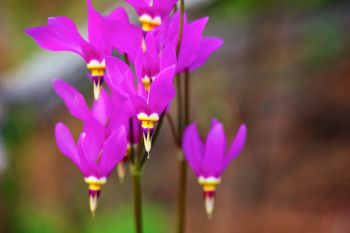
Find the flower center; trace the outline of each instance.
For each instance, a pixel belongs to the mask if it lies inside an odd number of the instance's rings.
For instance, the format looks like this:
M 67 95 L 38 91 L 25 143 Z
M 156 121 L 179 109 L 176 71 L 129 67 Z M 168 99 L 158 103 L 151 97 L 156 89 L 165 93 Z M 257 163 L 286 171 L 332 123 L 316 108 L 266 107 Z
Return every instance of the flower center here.
M 147 31 L 146 32 L 153 30 L 156 27 L 160 25 L 161 25 L 162 22 L 161 17 L 157 16 L 155 17 L 151 17 L 151 16 L 147 14 L 143 14 L 140 18 L 139 16 L 139 20 L 142 26 L 143 31 Z
M 90 70 L 92 78 L 93 83 L 94 95 L 95 100 L 97 100 L 99 98 L 101 91 L 102 86 L 104 79 L 105 71 L 106 69 L 105 60 L 101 61 L 103 62 L 100 62 L 96 60 L 91 60 L 87 65 L 87 69 Z
M 106 177 L 101 178 L 97 178 L 93 176 L 89 176 L 91 177 L 84 178 L 85 182 L 88 184 L 89 188 L 89 200 L 90 210 L 93 217 L 95 214 L 95 213 L 97 206 L 97 201 L 100 195 L 101 191 L 101 186 L 105 184 L 106 182 Z
M 216 190 L 216 186 L 221 182 L 221 179 L 220 178 L 212 177 L 199 177 L 198 180 L 199 184 L 202 185 L 203 189 L 203 194 L 205 201 L 205 209 L 207 213 L 209 218 L 211 218 L 214 208 L 214 199 Z
M 158 114 L 156 113 L 149 115 L 145 113 L 141 113 L 137 115 L 138 120 L 142 121 L 141 122 L 141 126 L 143 130 L 143 136 L 145 148 L 148 153 L 151 151 L 152 142 L 152 138 L 154 126 L 155 123 L 158 122 L 159 118 Z
M 106 68 L 105 61 L 104 59 L 102 62 L 100 62 L 96 60 L 91 60 L 87 65 L 87 69 L 90 70 L 91 74 L 91 76 L 95 77 L 98 76 L 104 76 Z
M 215 192 L 216 188 L 217 185 L 220 184 L 221 180 L 220 178 L 212 177 L 199 177 L 198 180 L 199 184 L 202 185 L 204 193 L 205 192 Z

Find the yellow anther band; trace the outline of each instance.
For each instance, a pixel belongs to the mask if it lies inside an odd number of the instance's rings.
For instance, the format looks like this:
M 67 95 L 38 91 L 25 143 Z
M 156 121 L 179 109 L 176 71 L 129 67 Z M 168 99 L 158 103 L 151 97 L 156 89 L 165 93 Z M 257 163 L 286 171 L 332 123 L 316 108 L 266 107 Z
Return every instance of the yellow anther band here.
M 214 191 L 216 190 L 216 186 L 221 182 L 220 178 L 213 178 L 215 177 L 206 178 L 200 177 L 198 180 L 199 184 L 202 185 L 204 191 Z
M 140 120 L 142 123 L 142 128 L 147 129 L 153 129 L 154 127 L 154 123 L 158 121 L 159 119 L 159 118 L 158 114 L 154 114 L 148 115 L 144 113 L 141 113 L 137 115 L 139 121 Z
M 91 61 L 91 62 L 87 64 L 87 69 L 90 70 L 92 76 L 104 76 L 106 68 L 106 66 L 104 62 L 99 62 L 95 60 Z
M 96 179 L 98 178 L 93 177 L 89 177 L 84 179 L 85 181 L 88 185 L 90 190 L 96 191 L 101 190 L 101 186 L 105 184 L 106 182 L 106 178 Z
M 152 30 L 156 27 L 160 25 L 160 23 L 151 21 L 148 21 L 140 19 L 141 24 L 142 26 L 142 30 L 147 32 Z

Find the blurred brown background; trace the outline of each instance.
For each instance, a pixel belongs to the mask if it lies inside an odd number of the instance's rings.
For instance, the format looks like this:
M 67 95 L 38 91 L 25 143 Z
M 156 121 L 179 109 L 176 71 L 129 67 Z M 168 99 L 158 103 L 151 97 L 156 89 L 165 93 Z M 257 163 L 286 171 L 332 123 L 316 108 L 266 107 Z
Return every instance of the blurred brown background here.
M 330 0 L 265 1 L 251 0 L 219 0 L 196 4 L 190 10 L 189 14 L 192 19 L 207 15 L 212 17 L 205 34 L 220 36 L 225 39 L 225 45 L 209 61 L 203 68 L 193 74 L 192 89 L 192 119 L 198 121 L 203 133 L 207 132 L 210 118 L 214 116 L 223 122 L 231 140 L 241 121 L 248 125 L 249 133 L 246 149 L 232 164 L 224 176 L 218 191 L 213 219 L 208 221 L 205 214 L 200 188 L 193 174 L 189 171 L 187 225 L 187 233 L 275 233 L 313 232 L 328 233 L 350 233 L 350 32 L 350 2 Z M 78 135 L 81 125 L 73 119 L 51 89 L 51 80 L 55 78 L 67 79 L 85 93 L 90 93 L 91 86 L 84 78 L 84 64 L 76 56 L 67 54 L 59 55 L 41 51 L 21 30 L 26 27 L 45 23 L 48 16 L 64 15 L 71 16 L 84 31 L 86 20 L 86 6 L 83 0 L 66 1 L 16 0 L 4 0 L 0 9 L 0 212 L 0 232 L 27 233 L 81 232 L 126 233 L 133 231 L 130 180 L 128 175 L 124 185 L 120 185 L 114 173 L 103 191 L 96 218 L 92 220 L 88 209 L 87 188 L 77 168 L 57 151 L 53 134 L 53 126 L 58 120 L 67 123 Z M 174 232 L 177 185 L 177 172 L 175 148 L 172 142 L 169 127 L 165 124 L 162 134 L 145 169 L 143 183 L 145 208 L 144 212 L 146 233 L 163 233 Z M 94 5 L 101 11 L 114 7 L 116 3 L 111 0 L 95 0 Z M 65 61 L 77 61 L 68 65 L 64 62 L 58 70 L 54 64 Z

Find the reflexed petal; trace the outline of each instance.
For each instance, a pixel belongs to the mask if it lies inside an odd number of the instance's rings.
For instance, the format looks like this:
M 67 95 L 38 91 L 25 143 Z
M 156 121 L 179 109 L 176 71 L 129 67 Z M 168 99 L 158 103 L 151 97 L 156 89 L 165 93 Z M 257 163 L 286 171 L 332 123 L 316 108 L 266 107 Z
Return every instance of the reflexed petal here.
M 92 107 L 92 113 L 95 118 L 103 125 L 106 125 L 109 118 L 110 118 L 111 112 L 114 106 L 112 106 L 112 101 L 109 95 L 106 90 L 102 89 L 101 92 L 99 99 L 95 100 Z
M 212 118 L 211 121 L 210 130 L 212 130 L 217 124 L 221 124 L 216 118 Z
M 150 108 L 147 104 L 146 100 L 140 96 L 138 95 L 133 95 L 131 96 L 130 97 L 134 108 L 137 113 L 142 113 L 142 112 L 147 114 L 151 114 Z
M 247 128 L 245 124 L 242 124 L 239 129 L 233 141 L 230 149 L 229 152 L 225 158 L 224 162 L 225 166 L 226 168 L 230 162 L 241 152 L 245 144 L 247 133 Z
M 133 79 L 134 79 L 132 70 L 121 60 L 117 58 L 113 57 L 107 57 L 106 60 L 107 75 L 105 79 L 107 84 L 112 90 L 112 91 L 117 92 L 125 98 L 128 98 L 128 96 L 135 92 L 134 88 Z
M 74 141 L 74 139 L 69 129 L 62 123 L 57 123 L 55 127 L 55 132 L 56 142 L 60 151 L 66 156 L 70 159 L 79 167 L 80 165 L 78 151 L 77 147 Z
M 177 61 L 175 48 L 171 45 L 169 45 L 161 52 L 160 59 L 160 69 L 162 70 L 167 67 L 174 65 L 176 65 Z
M 103 144 L 105 140 L 105 130 L 103 126 L 96 120 L 92 120 L 84 122 L 84 127 L 83 131 L 85 134 L 81 141 L 81 148 L 83 152 L 85 157 L 89 164 L 96 164 L 98 160 L 101 155 Z
M 221 47 L 223 43 L 223 39 L 219 38 L 209 37 L 205 37 L 201 42 L 199 52 L 196 58 L 192 64 L 190 66 L 190 70 L 193 71 L 202 66 L 207 60 L 214 51 Z
M 202 34 L 206 24 L 207 24 L 209 18 L 208 17 L 204 17 L 189 24 L 184 27 L 184 29 L 181 46 L 178 62 L 177 68 L 177 72 L 183 71 L 184 69 L 189 68 L 189 67 L 193 62 L 199 50 L 200 43 L 202 39 Z
M 109 33 L 108 36 L 109 36 L 114 47 L 118 49 L 119 52 L 127 54 L 130 61 L 134 64 L 136 57 L 138 51 L 141 47 L 143 35 L 142 30 L 138 27 L 129 23 L 120 21 L 114 21 L 112 22 L 113 28 L 113 33 Z
M 92 4 L 91 5 L 91 0 L 86 0 L 88 7 L 88 34 L 89 42 L 97 48 L 98 48 L 101 53 L 105 55 L 112 55 L 113 46 L 109 36 L 118 32 L 114 31 L 120 28 L 119 21 L 123 21 L 128 22 L 128 18 L 124 9 L 120 8 L 115 9 L 109 16 L 104 16 L 95 10 Z
M 84 58 L 88 62 L 91 58 L 95 52 L 93 48 L 82 38 L 72 20 L 67 17 L 52 17 L 48 19 L 48 25 L 29 28 L 24 31 L 35 40 L 38 45 L 44 49 L 55 51 L 70 51 L 78 54 Z
M 206 139 L 205 152 L 204 160 L 202 166 L 203 172 L 204 172 L 206 176 L 212 176 L 219 177 L 223 171 L 223 161 L 226 151 L 226 137 L 224 131 L 223 125 L 221 123 L 217 123 L 210 131 Z
M 137 79 L 140 84 L 142 81 L 144 61 L 144 53 L 141 48 L 140 50 L 139 48 L 139 50 L 136 57 L 135 62 L 135 70 Z
M 81 120 L 83 120 L 87 119 L 92 116 L 91 115 L 90 111 L 82 94 L 79 92 L 73 87 L 64 81 L 62 80 L 55 80 L 53 83 L 53 87 L 56 93 L 61 97 L 69 111 L 73 116 Z
M 103 149 L 103 152 L 101 158 L 99 162 L 99 166 L 101 170 L 101 172 L 104 172 L 107 176 L 112 171 L 119 161 L 121 161 L 124 157 L 126 153 L 127 146 L 127 142 L 126 133 L 125 127 L 121 127 L 116 129 L 108 138 L 105 142 Z
M 196 125 L 195 123 L 187 127 L 184 132 L 183 139 L 183 147 L 185 155 L 186 158 L 193 171 L 194 171 L 197 176 L 200 176 L 200 170 L 202 161 L 204 154 L 204 145 L 199 136 Z
M 167 68 L 160 72 L 160 73 L 155 80 L 151 87 L 149 94 L 149 103 L 150 111 L 158 113 L 160 115 L 170 103 L 173 98 L 174 98 L 176 94 L 176 90 L 173 84 L 173 80 L 175 73 L 175 66 L 172 66 Z

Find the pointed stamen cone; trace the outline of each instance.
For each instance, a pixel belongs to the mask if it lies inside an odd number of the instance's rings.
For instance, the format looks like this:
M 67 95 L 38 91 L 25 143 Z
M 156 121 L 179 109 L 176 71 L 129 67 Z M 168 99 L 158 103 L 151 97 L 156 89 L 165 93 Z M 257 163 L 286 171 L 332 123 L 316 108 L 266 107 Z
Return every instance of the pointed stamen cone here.
M 146 132 L 143 132 L 143 137 L 144 141 L 145 149 L 148 154 L 148 158 L 149 156 L 149 154 L 152 148 L 152 135 L 151 135 L 153 130 L 149 129 L 147 129 Z
M 99 77 L 101 76 L 97 77 L 94 77 L 93 80 L 93 87 L 94 99 L 97 100 L 99 99 L 101 91 L 103 81 L 103 77 Z
M 91 190 L 90 188 L 89 193 L 89 202 L 90 210 L 93 218 L 94 216 L 95 218 L 95 213 L 97 208 L 98 200 L 98 199 L 100 195 L 101 190 Z
M 154 128 L 154 124 L 159 121 L 159 117 L 157 113 L 154 113 L 150 115 L 143 113 L 139 113 L 137 117 L 141 121 L 141 125 L 143 133 L 143 137 L 145 149 L 148 154 L 150 153 L 152 146 L 152 139 Z
M 101 186 L 106 183 L 106 179 L 105 177 L 99 178 L 93 177 L 95 176 L 89 176 L 91 177 L 84 178 L 85 182 L 88 184 L 89 188 L 89 193 L 88 191 L 89 197 L 89 202 L 90 210 L 93 218 L 95 215 L 95 211 L 96 213 L 98 199 L 100 195 L 101 191 Z
M 205 201 L 205 209 L 209 219 L 211 219 L 213 213 L 214 207 L 214 201 L 216 190 L 217 185 L 221 182 L 221 179 L 218 177 L 199 177 L 198 181 L 201 186 L 202 184 L 203 190 L 203 194 Z
M 209 219 L 213 218 L 212 217 L 212 216 L 214 209 L 214 204 L 215 200 L 214 195 L 215 197 L 215 192 L 204 192 L 205 205 L 205 209 Z

